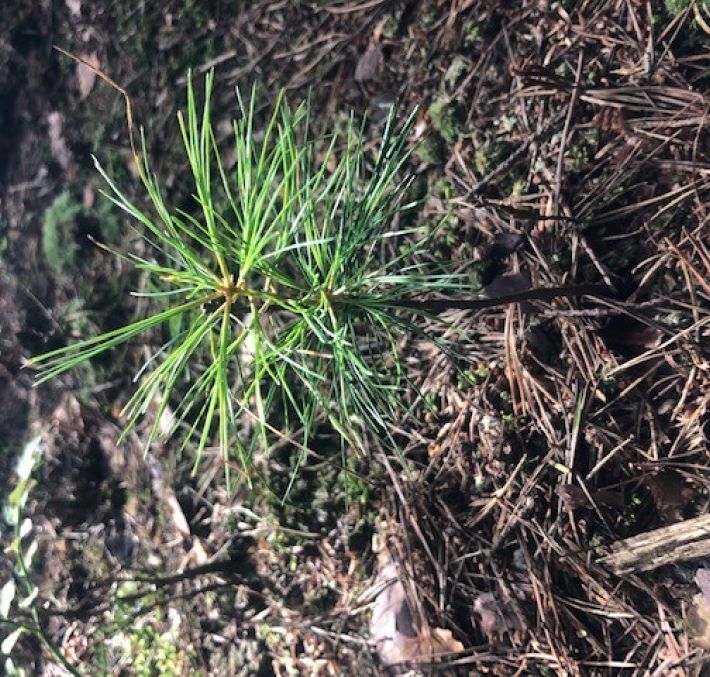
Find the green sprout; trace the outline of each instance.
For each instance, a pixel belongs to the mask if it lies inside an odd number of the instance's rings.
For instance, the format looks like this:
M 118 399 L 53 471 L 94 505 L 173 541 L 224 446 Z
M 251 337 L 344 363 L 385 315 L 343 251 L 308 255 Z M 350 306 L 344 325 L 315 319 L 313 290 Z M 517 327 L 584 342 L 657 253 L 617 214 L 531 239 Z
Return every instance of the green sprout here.
M 255 95 L 247 104 L 239 97 L 240 117 L 234 124 L 235 166 L 227 170 L 216 140 L 210 114 L 213 74 L 206 78 L 204 106 L 198 109 L 192 84 L 188 84 L 187 113 L 177 115 L 185 152 L 194 182 L 195 214 L 167 206 L 144 149 L 136 158 L 140 176 L 155 213 L 151 214 L 134 204 L 95 161 L 109 188 L 107 197 L 143 227 L 139 232 L 152 250 L 152 257 L 120 252 L 100 245 L 146 273 L 150 290 L 136 295 L 151 297 L 158 309 L 154 313 L 120 328 L 32 358 L 38 369 L 39 384 L 165 323 L 182 328 L 157 349 L 139 373 L 139 384 L 124 410 L 128 432 L 156 399 L 159 403 L 147 440 L 149 445 L 160 433 L 160 420 L 171 402 L 177 402 L 173 428 L 186 428 L 185 441 L 196 439 L 195 469 L 215 436 L 222 451 L 228 480 L 233 467 L 246 477 L 256 444 L 267 445 L 274 435 L 286 436 L 305 454 L 317 423 L 324 418 L 351 444 L 358 443 L 357 421 L 366 421 L 368 429 L 387 433 L 388 423 L 399 408 L 403 373 L 397 347 L 398 333 L 418 329 L 398 312 L 402 299 L 438 289 L 449 293 L 459 287 L 459 278 L 423 257 L 428 240 L 414 229 L 392 230 L 397 216 L 410 207 L 402 200 L 411 180 L 400 176 L 410 153 L 406 142 L 413 116 L 398 127 L 393 114 L 388 118 L 376 157 L 368 159 L 360 129 L 351 121 L 346 133 L 326 139 L 309 137 L 310 122 L 306 103 L 292 111 L 280 96 L 261 136 L 255 130 Z M 241 438 L 239 422 L 249 420 L 256 433 L 249 442 Z M 283 431 L 300 430 L 298 439 Z

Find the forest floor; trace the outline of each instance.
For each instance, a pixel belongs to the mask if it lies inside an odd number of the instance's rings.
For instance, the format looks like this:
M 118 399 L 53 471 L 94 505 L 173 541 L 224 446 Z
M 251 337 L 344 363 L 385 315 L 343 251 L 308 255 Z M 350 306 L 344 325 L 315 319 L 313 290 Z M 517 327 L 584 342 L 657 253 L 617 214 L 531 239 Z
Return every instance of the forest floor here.
M 546 1 L 418 0 L 84 2 L 80 0 L 12 0 L 0 4 L 0 483 L 5 511 L 0 533 L 3 548 L 13 543 L 12 521 L 27 521 L 20 549 L 37 548 L 25 577 L 11 547 L 0 562 L 0 639 L 20 624 L 42 632 L 20 632 L 3 669 L 35 675 L 63 674 L 47 646 L 52 644 L 80 674 L 171 675 L 354 675 L 419 673 L 517 675 L 701 675 L 710 645 L 710 541 L 704 519 L 710 500 L 710 243 L 710 14 L 701 2 L 627 0 Z M 518 304 L 451 317 L 461 336 L 457 365 L 424 338 L 412 337 L 401 345 L 414 389 L 403 396 L 411 413 L 396 430 L 404 458 L 376 445 L 350 463 L 358 482 L 345 482 L 332 434 L 324 427 L 286 502 L 278 498 L 289 477 L 290 452 L 281 445 L 260 459 L 274 493 L 257 486 L 227 493 L 218 451 L 211 449 L 195 477 L 189 452 L 170 439 L 143 451 L 149 421 L 118 444 L 122 410 L 150 346 L 134 344 L 36 389 L 29 357 L 139 317 L 143 308 L 128 292 L 141 286 L 139 275 L 92 243 L 96 239 L 129 250 L 138 240 L 127 219 L 104 198 L 92 154 L 129 194 L 145 201 L 132 169 L 124 100 L 116 88 L 52 46 L 83 58 L 127 91 L 167 198 L 179 208 L 190 202 L 175 113 L 185 106 L 186 74 L 215 70 L 216 129 L 226 131 L 237 110 L 234 86 L 248 92 L 254 82 L 265 105 L 283 89 L 294 104 L 310 96 L 314 122 L 325 131 L 343 129 L 352 113 L 376 148 L 385 112 L 394 101 L 403 116 L 418 106 L 411 162 L 419 225 L 441 223 L 431 254 L 466 269 L 474 288 L 500 294 L 531 286 L 604 284 L 606 296 Z M 22 484 L 17 461 L 32 456 L 31 483 Z M 653 537 L 650 551 L 629 539 L 640 534 Z M 36 598 L 19 606 L 35 585 Z

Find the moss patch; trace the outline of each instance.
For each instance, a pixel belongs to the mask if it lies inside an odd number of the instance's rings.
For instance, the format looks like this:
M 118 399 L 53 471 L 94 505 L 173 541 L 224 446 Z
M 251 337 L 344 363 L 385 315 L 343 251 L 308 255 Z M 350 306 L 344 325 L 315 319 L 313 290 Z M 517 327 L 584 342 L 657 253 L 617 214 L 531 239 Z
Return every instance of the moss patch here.
M 452 144 L 457 140 L 460 135 L 460 130 L 458 121 L 456 117 L 454 106 L 448 98 L 442 97 L 432 103 L 428 109 L 428 113 L 433 127 L 441 137 L 447 144 Z
M 76 237 L 77 229 L 77 218 L 81 211 L 81 206 L 68 190 L 58 195 L 45 212 L 42 227 L 42 251 L 47 262 L 54 272 L 58 274 L 64 274 L 75 268 L 77 251 Z

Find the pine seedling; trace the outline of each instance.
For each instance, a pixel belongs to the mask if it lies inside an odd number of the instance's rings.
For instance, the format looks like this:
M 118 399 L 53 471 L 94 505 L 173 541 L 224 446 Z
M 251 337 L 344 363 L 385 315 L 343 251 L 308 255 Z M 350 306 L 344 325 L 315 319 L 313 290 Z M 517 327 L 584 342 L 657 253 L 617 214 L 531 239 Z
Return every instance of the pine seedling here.
M 428 292 L 459 290 L 461 280 L 424 257 L 427 239 L 414 231 L 393 229 L 397 216 L 411 207 L 403 202 L 410 179 L 401 177 L 410 152 L 407 141 L 412 115 L 397 127 L 393 113 L 387 120 L 375 158 L 367 158 L 360 129 L 351 120 L 346 132 L 325 140 L 311 137 L 307 103 L 292 111 L 280 96 L 261 136 L 255 132 L 255 95 L 247 103 L 238 97 L 240 114 L 233 127 L 235 166 L 226 168 L 216 140 L 210 113 L 213 74 L 206 78 L 204 105 L 198 108 L 195 91 L 189 81 L 186 113 L 178 116 L 185 154 L 193 182 L 194 210 L 173 209 L 166 203 L 145 151 L 136 156 L 140 177 L 153 210 L 143 210 L 95 163 L 108 187 L 107 197 L 133 220 L 152 254 L 143 256 L 102 246 L 141 270 L 148 279 L 147 290 L 137 294 L 150 297 L 157 311 L 125 326 L 33 358 L 40 384 L 114 347 L 168 324 L 182 328 L 159 347 L 136 376 L 137 387 L 124 409 L 128 432 L 157 400 L 148 444 L 158 438 L 162 417 L 171 402 L 176 404 L 174 424 L 195 447 L 196 470 L 207 446 L 216 441 L 223 453 L 228 483 L 233 466 L 248 479 L 252 454 L 257 445 L 267 446 L 274 436 L 287 436 L 305 454 L 318 421 L 328 420 L 348 444 L 358 444 L 357 421 L 364 421 L 369 430 L 387 436 L 391 421 L 400 409 L 403 372 L 396 341 L 401 332 L 420 331 L 407 318 L 407 300 Z M 400 252 L 384 261 L 383 250 Z M 254 430 L 248 441 L 239 430 Z

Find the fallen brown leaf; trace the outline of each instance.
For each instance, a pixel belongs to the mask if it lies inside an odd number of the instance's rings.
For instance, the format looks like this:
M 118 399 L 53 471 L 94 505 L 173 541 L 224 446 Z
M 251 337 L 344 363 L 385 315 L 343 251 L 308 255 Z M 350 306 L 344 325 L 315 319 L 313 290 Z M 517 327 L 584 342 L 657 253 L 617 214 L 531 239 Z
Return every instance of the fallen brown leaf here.
M 699 648 L 710 649 L 710 605 L 703 594 L 697 594 L 693 598 L 687 612 L 685 620 L 685 628 L 690 642 Z
M 622 508 L 625 506 L 623 492 L 616 489 L 604 488 L 593 491 L 588 494 L 581 487 L 570 484 L 562 486 L 559 490 L 559 496 L 570 509 L 595 507 Z
M 354 77 L 356 82 L 363 82 L 374 79 L 378 75 L 382 65 L 383 59 L 383 55 L 379 46 L 375 45 L 368 48 L 360 57 L 357 64 Z
M 375 642 L 381 660 L 387 666 L 403 663 L 431 662 L 440 656 L 463 651 L 463 644 L 453 638 L 451 631 L 441 628 L 416 628 L 412 611 L 405 589 L 394 562 L 388 557 L 381 566 L 376 580 L 385 586 L 375 599 L 370 628 L 371 639 Z
M 694 493 L 692 487 L 687 484 L 683 476 L 675 470 L 665 468 L 644 481 L 650 491 L 660 517 L 667 524 L 681 521 L 684 517 L 683 512 L 685 507 L 693 497 Z
M 486 592 L 479 595 L 474 602 L 474 612 L 479 616 L 481 629 L 488 641 L 494 644 L 501 643 L 505 635 L 515 638 L 523 629 L 521 623 L 511 604 L 501 599 L 492 592 Z

